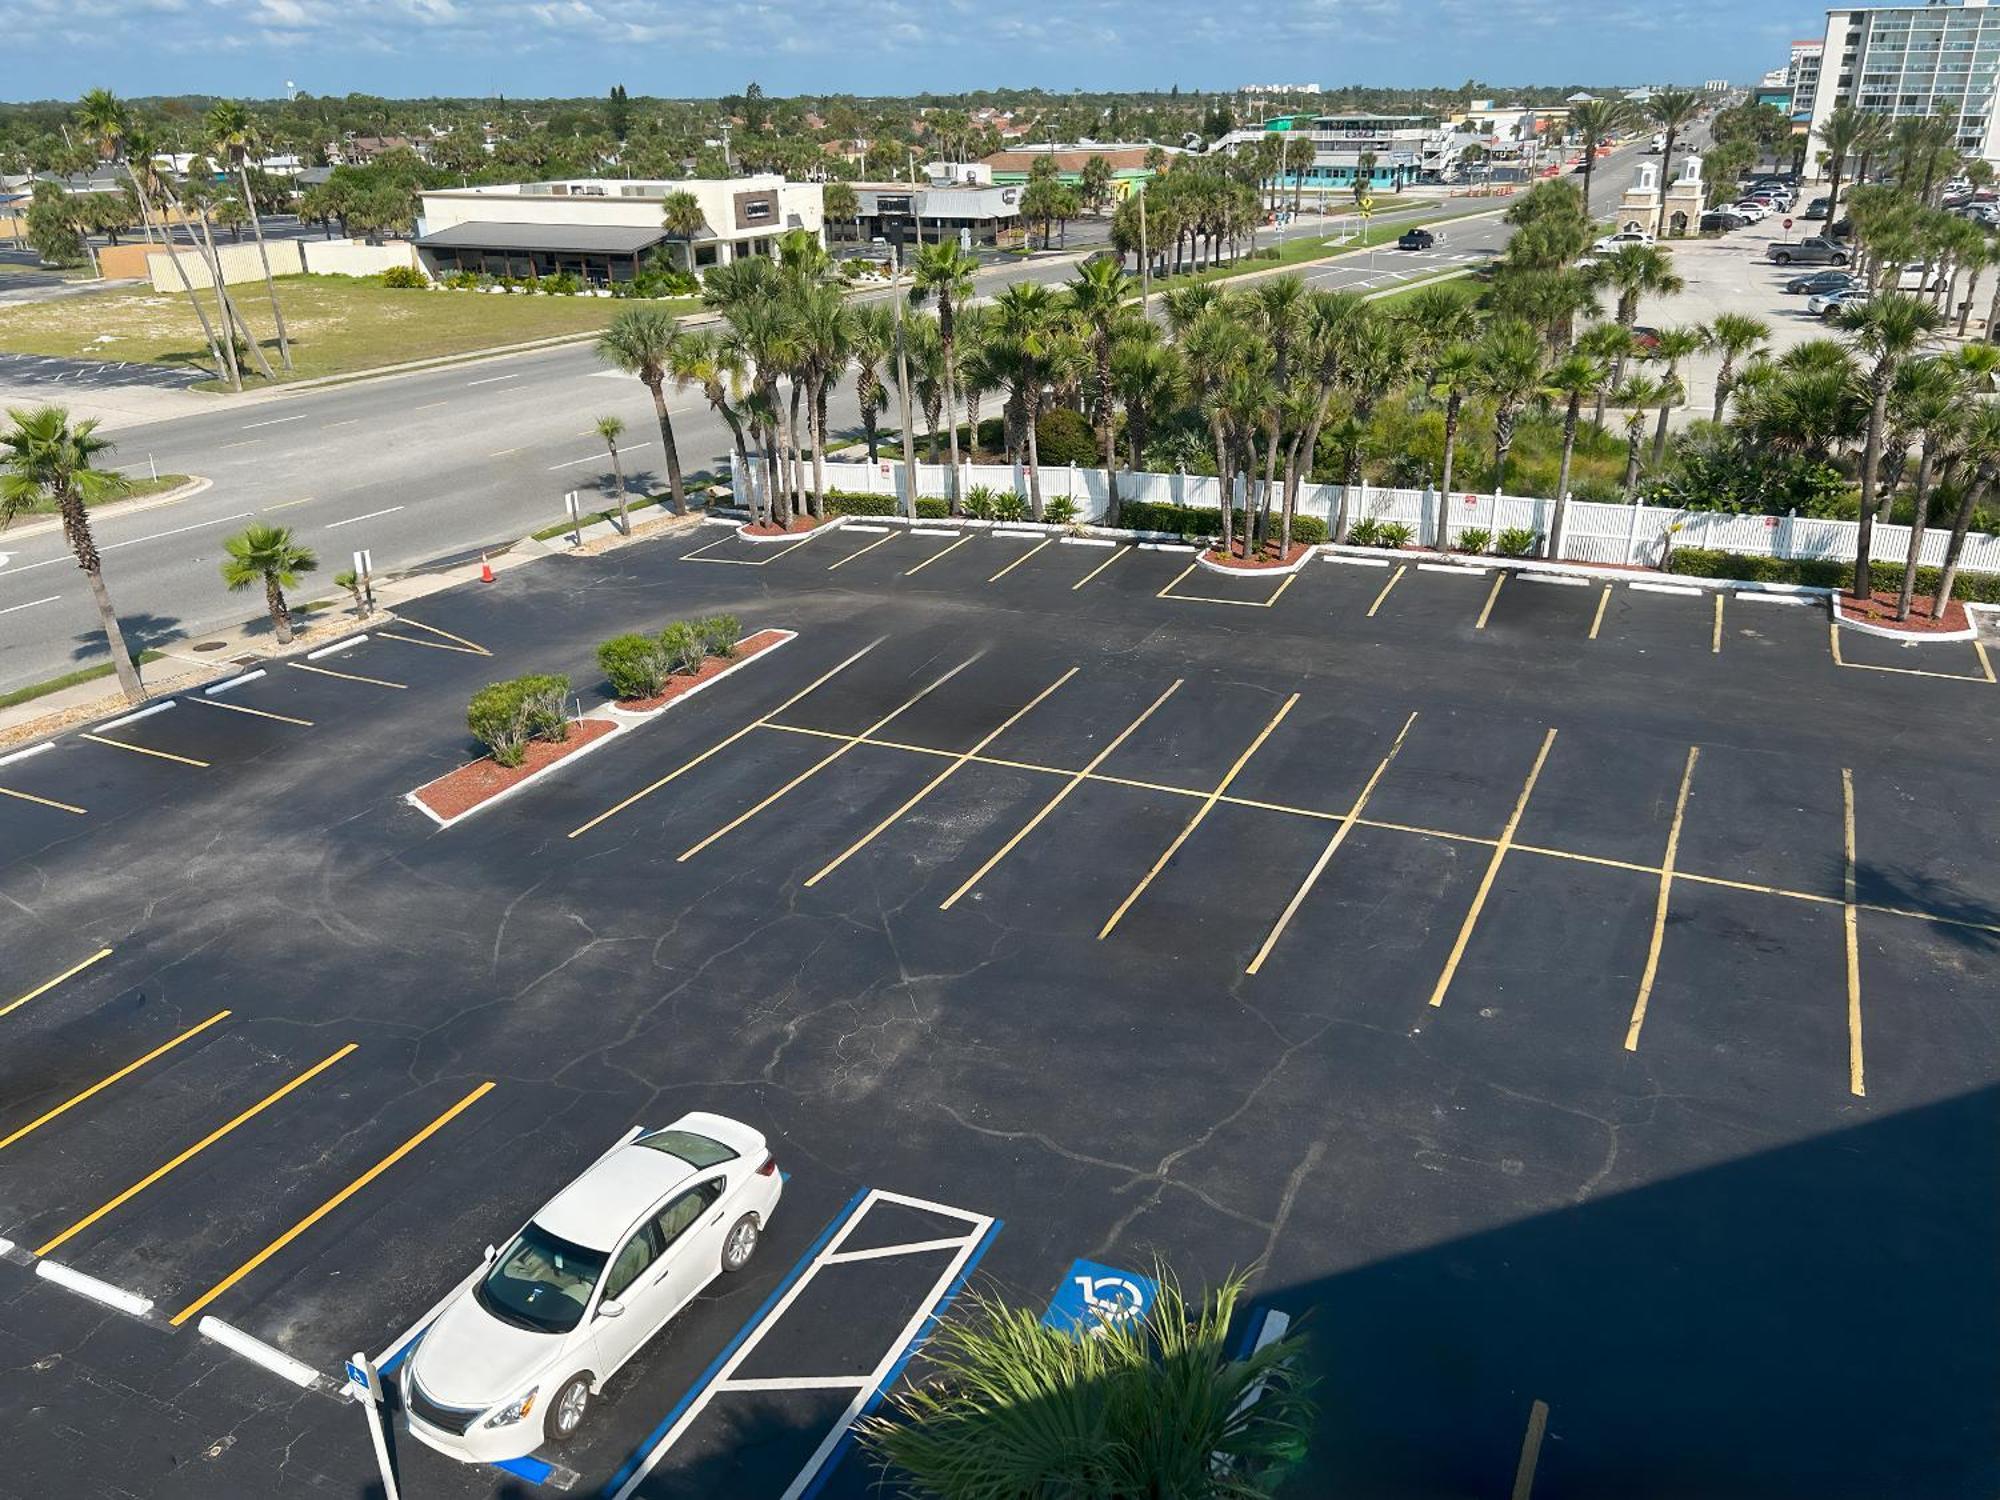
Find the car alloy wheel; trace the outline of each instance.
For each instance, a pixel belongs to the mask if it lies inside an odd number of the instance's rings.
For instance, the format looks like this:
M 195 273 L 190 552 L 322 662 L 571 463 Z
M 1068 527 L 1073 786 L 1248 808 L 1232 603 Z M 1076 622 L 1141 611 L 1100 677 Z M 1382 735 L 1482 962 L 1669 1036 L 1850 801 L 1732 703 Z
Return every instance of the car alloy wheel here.
M 722 1270 L 732 1273 L 741 1271 L 753 1257 L 759 1241 L 759 1228 L 754 1215 L 745 1214 L 733 1225 L 725 1241 L 722 1257 Z
M 551 1403 L 545 1429 L 546 1435 L 551 1442 L 564 1445 L 573 1439 L 581 1427 L 587 1411 L 590 1397 L 588 1376 L 578 1374 L 562 1386 Z

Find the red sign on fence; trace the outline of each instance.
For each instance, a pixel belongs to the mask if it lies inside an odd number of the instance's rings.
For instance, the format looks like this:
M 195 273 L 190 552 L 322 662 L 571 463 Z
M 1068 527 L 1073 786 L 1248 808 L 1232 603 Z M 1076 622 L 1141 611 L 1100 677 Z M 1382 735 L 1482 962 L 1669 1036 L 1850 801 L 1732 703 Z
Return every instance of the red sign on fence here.
M 1469 493 L 1464 495 L 1463 499 L 1467 507 L 1476 507 L 1478 503 L 1478 496 Z

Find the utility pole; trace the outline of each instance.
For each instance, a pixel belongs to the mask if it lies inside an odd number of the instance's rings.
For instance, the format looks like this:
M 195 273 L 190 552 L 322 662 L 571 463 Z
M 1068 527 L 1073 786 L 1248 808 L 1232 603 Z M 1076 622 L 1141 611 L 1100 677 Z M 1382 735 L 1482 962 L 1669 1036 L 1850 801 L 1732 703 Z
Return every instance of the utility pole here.
M 907 516 L 913 522 L 917 517 L 917 476 L 913 432 L 914 425 L 904 324 L 904 300 L 901 291 L 902 246 L 897 244 L 895 272 L 892 278 L 892 299 L 894 308 L 896 353 L 901 414 L 900 425 L 904 467 Z
M 1137 186 L 1139 216 L 1142 293 L 1142 316 L 1149 316 L 1150 304 L 1150 265 L 1145 204 L 1145 182 L 1141 181 Z

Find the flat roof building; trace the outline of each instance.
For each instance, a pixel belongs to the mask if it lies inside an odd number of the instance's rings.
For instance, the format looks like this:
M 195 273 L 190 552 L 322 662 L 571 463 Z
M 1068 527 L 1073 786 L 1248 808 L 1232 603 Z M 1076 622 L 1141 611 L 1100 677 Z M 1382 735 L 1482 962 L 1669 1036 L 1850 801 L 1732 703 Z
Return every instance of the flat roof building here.
M 1085 165 L 1093 157 L 1103 157 L 1112 169 L 1111 192 L 1116 199 L 1126 197 L 1135 185 L 1156 175 L 1145 161 L 1154 150 L 1162 150 L 1170 157 L 1179 154 L 1178 148 L 1139 143 L 1102 144 L 1084 143 L 1057 145 L 1024 145 L 999 151 L 985 157 L 979 165 L 989 169 L 992 181 L 1000 186 L 1025 184 L 1037 159 L 1054 158 L 1058 180 L 1073 185 L 1080 182 Z
M 1946 114 L 1956 120 L 1958 150 L 2000 164 L 2000 91 L 1996 91 L 1996 75 L 2000 73 L 2000 9 L 1980 0 L 1952 0 L 1948 3 L 1831 9 L 1816 58 L 1792 45 L 1797 84 L 1793 105 L 1794 118 L 1806 115 L 1815 140 L 1836 105 L 1845 102 L 1862 111 L 1894 118 Z
M 596 287 L 631 279 L 654 252 L 664 249 L 676 266 L 697 271 L 749 254 L 772 254 L 779 236 L 800 229 L 824 239 L 821 184 L 789 182 L 774 173 L 733 179 L 644 180 L 584 179 L 443 189 L 423 192 L 416 245 L 427 270 L 438 276 L 463 270 L 522 278 L 567 272 Z M 662 220 L 668 194 L 690 193 L 700 210 L 700 224 L 690 232 L 670 231 Z
M 967 249 L 975 245 L 996 246 L 1018 238 L 1021 188 L 1015 184 L 931 182 L 919 183 L 853 183 L 860 212 L 857 222 L 851 227 L 836 223 L 828 225 L 830 239 L 883 240 L 891 244 L 932 243 L 951 238 Z

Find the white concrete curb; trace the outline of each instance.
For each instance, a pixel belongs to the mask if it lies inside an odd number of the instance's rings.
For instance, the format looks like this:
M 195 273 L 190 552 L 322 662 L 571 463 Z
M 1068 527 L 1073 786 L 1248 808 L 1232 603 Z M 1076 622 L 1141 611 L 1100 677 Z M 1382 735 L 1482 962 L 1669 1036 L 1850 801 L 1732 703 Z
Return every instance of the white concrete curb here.
M 1957 631 L 1910 631 L 1847 618 L 1843 614 L 1836 599 L 1829 597 L 1826 603 L 1830 616 L 1837 627 L 1865 635 L 1893 640 L 1906 645 L 1975 641 L 1979 636 L 1978 628 L 1973 626 Z
M 344 651 L 362 643 L 369 639 L 368 633 L 361 633 L 335 642 L 305 654 L 305 660 L 315 660 Z
M 1275 566 L 1237 567 L 1212 561 L 1205 549 L 1196 556 L 1196 565 L 1206 571 L 1223 576 L 1238 577 L 1285 577 L 1301 572 L 1314 560 L 1316 548 L 1307 547 L 1294 562 Z
M 0 756 L 0 765 L 4 765 L 52 750 L 55 742 L 50 740 L 34 744 L 22 749 Z
M 100 730 L 115 729 L 155 715 L 176 706 L 174 700 L 170 699 L 95 726 Z
M 770 652 L 780 649 L 797 638 L 797 631 L 779 630 L 780 639 L 752 656 L 736 660 L 719 672 L 655 708 L 644 710 L 633 710 L 622 707 L 615 701 L 606 706 L 609 712 L 618 718 L 635 724 L 647 722 L 701 692 L 740 669 L 761 659 Z M 739 647 L 756 634 L 766 633 L 759 631 L 740 639 L 737 643 Z
M 196 1325 L 200 1336 L 223 1347 L 284 1380 L 306 1389 L 330 1388 L 333 1383 L 311 1367 L 268 1344 L 213 1316 L 203 1316 Z
M 751 533 L 749 526 L 753 523 L 745 522 L 737 527 L 737 536 L 743 540 L 757 544 L 772 544 L 794 542 L 807 539 L 842 528 L 848 517 L 836 515 L 828 517 L 817 525 L 804 532 L 789 531 L 773 535 Z
M 630 720 L 621 721 L 599 709 L 569 722 L 580 723 L 595 720 L 612 724 L 610 731 L 583 745 L 463 812 L 449 817 L 442 816 L 422 802 L 418 794 L 423 787 L 405 793 L 403 799 L 437 824 L 440 829 L 447 829 L 503 801 L 619 737 L 634 726 Z M 475 759 L 423 785 L 430 786 L 459 770 L 480 763 Z
M 135 1294 L 56 1262 L 44 1259 L 36 1261 L 35 1274 L 75 1293 L 136 1318 L 146 1318 L 151 1314 L 154 1304 L 152 1299 Z
M 211 696 L 232 690 L 236 687 L 267 676 L 266 669 L 259 668 L 249 671 L 236 674 L 203 688 L 204 695 Z

